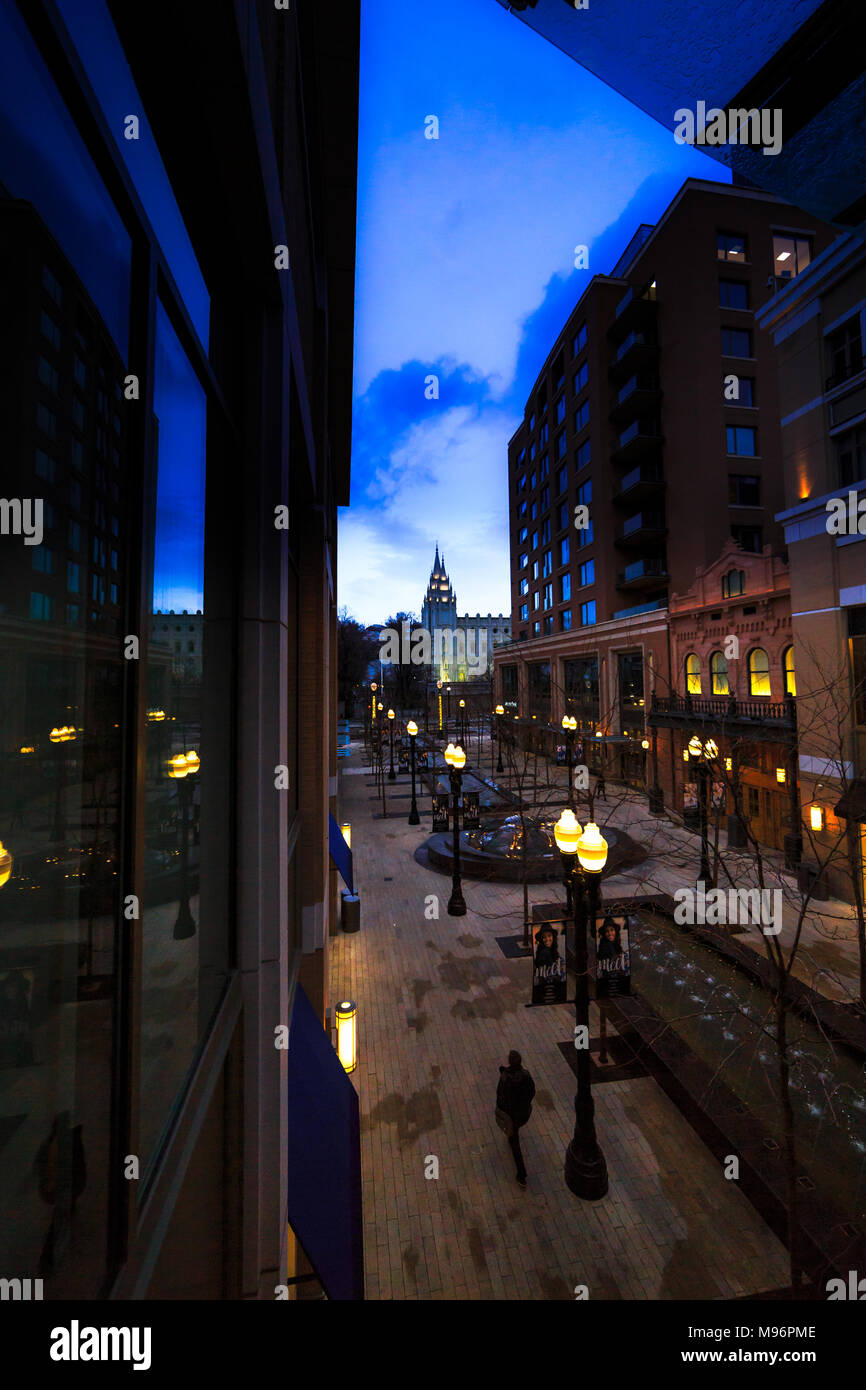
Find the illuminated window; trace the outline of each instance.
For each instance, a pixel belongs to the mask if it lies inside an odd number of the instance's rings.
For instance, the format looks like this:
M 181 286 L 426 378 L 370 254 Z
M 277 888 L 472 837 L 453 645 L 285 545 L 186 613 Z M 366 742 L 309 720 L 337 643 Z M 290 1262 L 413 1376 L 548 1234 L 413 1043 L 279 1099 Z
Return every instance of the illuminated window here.
M 749 654 L 748 662 L 750 694 L 754 696 L 770 696 L 771 692 L 768 655 L 764 649 L 754 648 Z
M 796 680 L 795 675 L 794 652 L 793 646 L 789 646 L 785 651 L 783 655 L 784 689 L 786 694 L 796 697 Z
M 699 656 L 695 653 L 689 653 L 685 661 L 686 689 L 689 694 L 701 694 L 701 664 Z
M 711 687 L 713 695 L 729 695 L 728 667 L 726 658 L 720 650 L 712 653 L 710 661 L 711 681 Z

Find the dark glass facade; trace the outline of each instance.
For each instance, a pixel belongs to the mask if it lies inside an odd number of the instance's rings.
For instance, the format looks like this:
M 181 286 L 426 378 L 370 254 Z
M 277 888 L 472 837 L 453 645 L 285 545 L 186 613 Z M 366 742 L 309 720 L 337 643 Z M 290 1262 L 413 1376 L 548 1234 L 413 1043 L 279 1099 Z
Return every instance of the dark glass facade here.
M 330 292 L 334 350 L 317 333 L 329 297 L 313 290 L 317 261 L 335 253 L 352 268 L 357 31 L 316 68 L 324 99 L 332 80 L 347 92 L 324 103 L 346 127 L 329 148 L 353 192 L 316 223 L 306 174 L 304 114 L 284 112 L 285 69 L 311 68 L 323 42 L 319 19 L 278 16 L 252 4 L 216 16 L 203 43 L 195 20 L 158 3 L 146 23 L 127 6 L 62 0 L 50 17 L 0 0 L 0 688 L 2 692 L 0 822 L 0 1275 L 44 1280 L 44 1298 L 269 1296 L 287 1261 L 286 1192 L 261 1174 L 279 1170 L 288 1120 L 278 1052 L 261 1048 L 262 1031 L 290 1018 L 298 977 L 324 1018 L 324 956 L 337 883 L 324 849 L 336 735 L 329 700 L 336 504 L 347 501 L 352 281 Z M 249 80 L 258 83 L 257 129 L 203 149 L 191 114 L 241 130 Z M 300 651 L 319 717 L 301 755 Z M 257 201 L 237 190 L 245 213 L 226 226 L 228 190 L 244 178 L 270 190 Z M 186 82 L 168 79 L 204 64 L 213 82 L 209 114 Z M 305 380 L 313 362 L 319 382 L 340 374 L 327 411 L 312 407 Z M 289 237 L 295 297 L 285 294 L 269 247 Z M 287 230 L 283 201 L 290 197 L 309 214 Z M 260 169 L 257 142 L 271 142 L 273 161 Z M 127 112 L 139 112 L 136 137 L 128 137 Z M 280 53 L 280 70 L 265 65 L 261 53 Z

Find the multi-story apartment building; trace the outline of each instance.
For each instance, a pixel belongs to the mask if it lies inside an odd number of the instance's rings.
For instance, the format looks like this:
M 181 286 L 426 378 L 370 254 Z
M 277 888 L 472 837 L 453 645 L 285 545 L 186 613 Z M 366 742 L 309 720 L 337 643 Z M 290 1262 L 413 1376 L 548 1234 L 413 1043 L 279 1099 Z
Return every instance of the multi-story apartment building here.
M 861 239 L 847 234 L 815 257 L 805 273 L 777 293 L 760 311 L 758 323 L 774 346 L 779 369 L 786 506 L 778 518 L 784 528 L 789 557 L 800 741 L 799 771 L 808 863 L 819 869 L 830 891 L 863 901 L 866 870 L 866 316 L 866 247 Z
M 732 538 L 747 553 L 782 550 L 783 535 L 775 516 L 783 494 L 777 377 L 772 345 L 754 329 L 754 311 L 783 279 L 799 274 L 833 237 L 831 229 L 762 191 L 688 180 L 655 226 L 641 226 L 611 275 L 594 277 L 553 346 L 527 400 L 525 419 L 508 444 L 514 646 L 495 661 L 504 676 L 499 698 L 511 698 L 521 715 L 557 725 L 574 694 L 573 660 L 594 663 L 591 685 L 599 695 L 587 705 L 586 722 L 598 725 L 596 750 L 619 744 L 620 770 L 629 780 L 644 781 L 645 714 L 652 695 L 680 691 L 683 675 L 671 662 L 667 622 L 669 594 L 690 591 L 698 569 L 713 562 Z M 669 741 L 659 752 L 659 775 L 669 795 L 673 790 Z
M 269 1299 L 311 1263 L 332 1297 L 361 1297 L 358 1104 L 325 1029 L 328 936 L 336 929 L 336 874 L 329 857 L 329 817 L 336 809 L 336 510 L 349 501 L 359 27 L 357 4 L 282 9 L 248 0 L 201 15 L 189 6 L 106 3 L 23 6 L 0 0 L 0 467 L 0 688 L 3 697 L 0 841 L 0 1270 L 6 1278 L 43 1279 L 45 1299 Z M 317 1124 L 323 1096 L 332 1126 Z

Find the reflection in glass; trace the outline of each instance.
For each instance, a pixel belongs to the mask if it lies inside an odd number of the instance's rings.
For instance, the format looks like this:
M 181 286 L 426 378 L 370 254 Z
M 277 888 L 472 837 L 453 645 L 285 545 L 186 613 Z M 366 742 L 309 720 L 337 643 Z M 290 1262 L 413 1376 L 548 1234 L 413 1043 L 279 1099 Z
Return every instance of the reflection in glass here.
M 35 524 L 0 535 L 0 985 L 0 1276 L 43 1280 L 45 1298 L 97 1298 L 104 1286 L 108 1245 L 109 1159 L 120 881 L 122 630 L 129 560 L 126 524 L 129 453 L 122 393 L 129 318 L 129 238 L 14 6 L 0 8 L 0 447 L 3 498 Z
M 158 308 L 154 402 L 158 438 L 152 620 L 147 667 L 147 737 L 145 894 L 142 937 L 141 1144 L 142 1161 L 151 1160 L 195 1054 L 199 1036 L 201 784 L 208 780 L 207 751 L 203 746 L 204 551 L 205 528 L 206 396 L 161 303 Z

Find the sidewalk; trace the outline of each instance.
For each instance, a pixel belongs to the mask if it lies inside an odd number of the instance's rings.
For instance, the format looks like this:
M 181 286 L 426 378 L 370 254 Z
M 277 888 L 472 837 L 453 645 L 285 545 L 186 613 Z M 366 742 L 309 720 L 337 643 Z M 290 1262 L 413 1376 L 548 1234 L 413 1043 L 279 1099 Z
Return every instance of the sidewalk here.
M 787 1253 L 654 1081 L 645 1076 L 595 1086 L 596 1126 L 609 1170 L 610 1192 L 592 1204 L 574 1197 L 563 1184 L 563 1156 L 573 1128 L 574 1077 L 557 1044 L 572 1037 L 573 1011 L 567 1006 L 528 1009 L 529 963 L 504 958 L 495 940 L 522 930 L 521 886 L 464 881 L 467 916 L 447 917 L 450 880 L 416 862 L 414 852 L 430 831 L 428 794 L 419 795 L 422 826 L 408 827 L 409 778 L 388 785 L 389 817 L 385 820 L 360 748 L 341 765 L 341 819 L 351 821 L 356 886 L 361 898 L 361 932 L 331 939 L 331 998 L 351 997 L 358 1003 L 359 1065 L 352 1078 L 360 1097 L 367 1297 L 374 1299 L 572 1299 L 576 1285 L 587 1285 L 589 1298 L 706 1299 L 737 1297 L 786 1285 Z M 512 1155 L 493 1117 L 498 1068 L 512 1047 L 519 1049 L 538 1086 L 532 1118 L 521 1137 L 530 1182 L 525 1192 L 516 1185 Z M 548 901 L 562 891 L 553 883 L 531 886 L 530 902 Z M 625 808 L 628 834 L 640 833 L 637 798 Z M 598 1019 L 593 1005 L 590 1031 L 596 1035 Z

